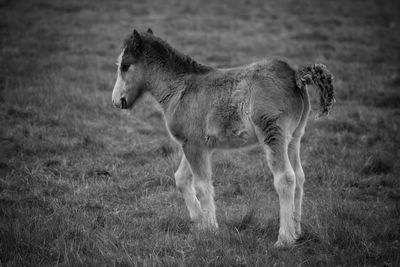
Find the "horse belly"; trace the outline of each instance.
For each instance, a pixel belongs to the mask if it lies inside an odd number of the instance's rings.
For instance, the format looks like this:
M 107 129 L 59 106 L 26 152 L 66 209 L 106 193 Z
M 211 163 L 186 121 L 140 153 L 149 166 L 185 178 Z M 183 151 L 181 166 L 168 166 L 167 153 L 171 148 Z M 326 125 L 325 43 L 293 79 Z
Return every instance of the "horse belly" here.
M 244 137 L 236 136 L 231 136 L 223 138 L 220 138 L 216 140 L 212 148 L 219 149 L 237 149 L 246 147 L 254 145 L 257 143 L 257 139 L 255 135 L 253 136 Z
M 206 140 L 207 145 L 211 148 L 222 149 L 233 149 L 245 147 L 253 145 L 257 142 L 257 138 L 254 129 L 250 123 L 251 122 L 240 120 L 242 121 L 237 121 L 231 124 L 231 126 L 234 125 L 234 127 L 225 128 L 215 127 L 208 127 L 207 131 Z

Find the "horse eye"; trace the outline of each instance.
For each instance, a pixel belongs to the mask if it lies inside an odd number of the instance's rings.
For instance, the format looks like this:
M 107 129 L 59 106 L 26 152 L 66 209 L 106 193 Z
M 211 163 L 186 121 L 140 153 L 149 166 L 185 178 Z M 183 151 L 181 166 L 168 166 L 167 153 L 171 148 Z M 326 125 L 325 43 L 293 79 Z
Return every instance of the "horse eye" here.
M 121 71 L 124 72 L 128 71 L 128 70 L 130 66 L 130 64 L 121 64 Z

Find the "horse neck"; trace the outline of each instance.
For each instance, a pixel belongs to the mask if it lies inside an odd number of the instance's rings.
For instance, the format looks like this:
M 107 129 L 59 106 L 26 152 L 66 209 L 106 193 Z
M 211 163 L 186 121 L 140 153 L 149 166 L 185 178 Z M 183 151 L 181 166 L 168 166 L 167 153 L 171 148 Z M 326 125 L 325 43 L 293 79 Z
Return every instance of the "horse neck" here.
M 191 74 L 176 73 L 168 71 L 165 71 L 161 69 L 156 69 L 158 70 L 154 71 L 149 79 L 151 82 L 149 83 L 150 91 L 153 96 L 157 101 L 163 108 L 165 111 L 168 106 L 172 98 L 186 87 L 185 82 Z

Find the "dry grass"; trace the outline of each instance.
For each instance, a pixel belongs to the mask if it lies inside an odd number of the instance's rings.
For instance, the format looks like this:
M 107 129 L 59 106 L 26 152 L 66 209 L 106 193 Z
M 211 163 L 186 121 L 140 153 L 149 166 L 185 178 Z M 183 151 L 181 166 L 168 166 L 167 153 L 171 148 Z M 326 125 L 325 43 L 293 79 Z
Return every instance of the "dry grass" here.
M 323 4 L 318 1 L 263 1 L 243 0 L 233 4 L 229 1 L 88 1 L 4 1 L 0 2 L 1 67 L 0 76 L 0 265 L 137 265 L 226 266 L 363 265 L 398 266 L 400 262 L 400 224 L 399 139 L 400 97 L 399 90 L 400 34 L 399 8 L 395 1 L 337 1 Z M 147 98 L 131 111 L 115 110 L 111 104 L 111 92 L 115 76 L 115 61 L 124 38 L 134 27 L 144 30 L 151 26 L 155 33 L 200 61 L 216 66 L 233 66 L 273 56 L 286 56 L 294 65 L 322 61 L 335 75 L 338 102 L 330 119 L 310 122 L 303 142 L 302 155 L 306 177 L 303 227 L 305 234 L 294 248 L 278 251 L 271 246 L 278 235 L 278 201 L 272 185 L 272 179 L 260 150 L 215 155 L 214 176 L 220 231 L 213 233 L 193 233 L 183 200 L 174 187 L 173 174 L 179 159 L 177 147 L 169 140 L 160 115 Z

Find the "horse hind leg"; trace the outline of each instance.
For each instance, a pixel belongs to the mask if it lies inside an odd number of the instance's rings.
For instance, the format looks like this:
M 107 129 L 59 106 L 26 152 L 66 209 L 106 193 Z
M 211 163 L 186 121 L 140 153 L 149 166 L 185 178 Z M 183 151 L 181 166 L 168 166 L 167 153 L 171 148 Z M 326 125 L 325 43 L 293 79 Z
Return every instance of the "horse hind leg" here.
M 274 246 L 278 247 L 282 247 L 291 245 L 296 242 L 297 236 L 295 232 L 294 209 L 294 203 L 295 185 L 296 179 L 294 171 L 290 163 L 288 152 L 288 138 L 284 133 L 283 129 L 278 126 L 277 119 L 271 119 L 267 118 L 258 122 L 257 126 L 257 135 L 259 139 L 266 151 L 268 164 L 273 174 L 274 182 L 274 186 L 279 196 L 280 210 L 280 225 L 278 239 Z
M 175 173 L 175 177 L 176 185 L 179 190 L 182 194 L 189 212 L 190 217 L 193 222 L 201 221 L 202 213 L 200 203 L 196 197 L 196 192 L 194 186 L 193 179 L 191 175 L 190 170 L 189 164 L 184 154 L 182 157 L 179 167 Z
M 291 245 L 296 241 L 297 237 L 295 231 L 294 208 L 294 199 L 296 178 L 288 158 L 287 149 L 287 144 L 283 141 L 279 144 L 272 148 L 267 148 L 267 159 L 274 178 L 274 186 L 279 196 L 280 208 L 280 224 L 278 240 L 275 245 L 278 247 Z
M 301 163 L 300 154 L 300 150 L 301 136 L 295 136 L 292 140 L 289 145 L 289 157 L 290 161 L 295 173 L 296 179 L 295 195 L 294 202 L 295 212 L 294 210 L 295 228 L 295 232 L 297 236 L 301 236 L 301 221 L 302 211 L 303 189 L 303 185 L 305 181 L 305 177 L 303 169 Z

